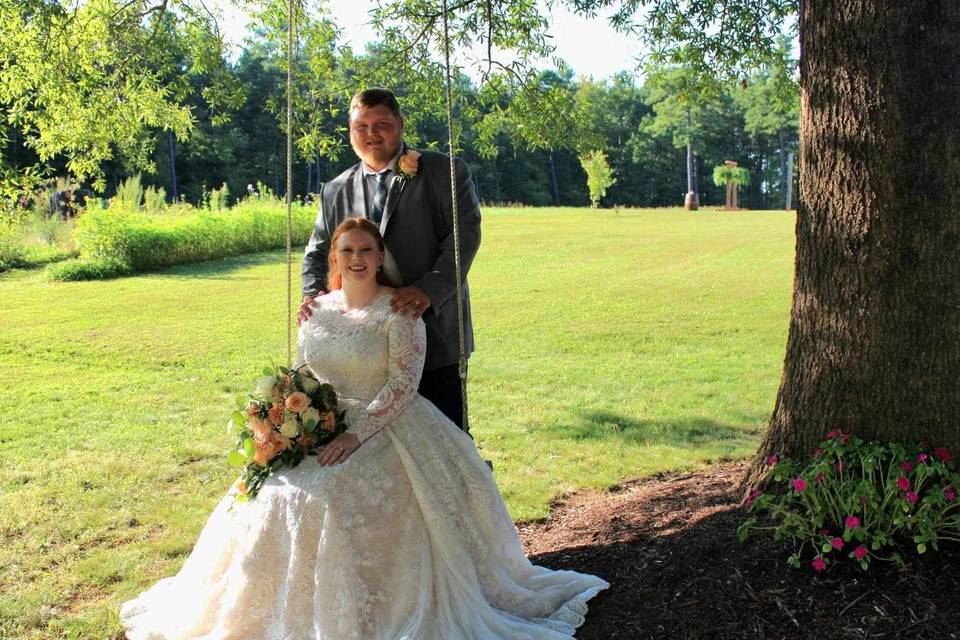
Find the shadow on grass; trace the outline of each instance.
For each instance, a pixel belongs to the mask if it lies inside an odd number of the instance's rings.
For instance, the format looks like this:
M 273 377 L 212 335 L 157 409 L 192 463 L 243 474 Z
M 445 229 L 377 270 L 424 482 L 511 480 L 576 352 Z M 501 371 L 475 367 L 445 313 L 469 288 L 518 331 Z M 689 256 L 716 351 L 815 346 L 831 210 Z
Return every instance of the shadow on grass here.
M 167 267 L 131 274 L 133 277 L 150 278 L 222 279 L 236 280 L 236 276 L 231 275 L 234 271 L 260 266 L 282 264 L 285 257 L 285 252 L 280 250 L 234 256 L 208 261 Z M 298 291 L 300 278 L 300 253 L 295 250 L 292 265 L 294 286 Z
M 543 428 L 554 437 L 575 440 L 598 440 L 619 439 L 627 443 L 641 445 L 661 445 L 684 449 L 698 449 L 711 445 L 721 444 L 727 447 L 754 446 L 759 435 L 762 431 L 763 426 L 733 426 L 724 424 L 708 418 L 695 416 L 668 420 L 644 420 L 608 411 L 588 411 L 580 414 L 580 421 L 573 424 L 548 425 Z

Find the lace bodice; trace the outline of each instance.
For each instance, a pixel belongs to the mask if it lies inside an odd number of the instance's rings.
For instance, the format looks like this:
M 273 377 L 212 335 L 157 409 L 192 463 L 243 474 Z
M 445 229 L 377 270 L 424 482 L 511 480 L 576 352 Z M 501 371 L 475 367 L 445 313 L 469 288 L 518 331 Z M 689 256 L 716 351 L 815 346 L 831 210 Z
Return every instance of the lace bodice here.
M 385 289 L 361 309 L 343 312 L 343 293 L 339 290 L 317 298 L 312 317 L 301 325 L 298 338 L 298 364 L 305 364 L 317 378 L 333 385 L 347 414 L 348 429 L 362 442 L 393 422 L 402 412 L 416 393 L 424 363 L 426 339 L 424 321 L 392 312 L 390 308 L 390 290 Z

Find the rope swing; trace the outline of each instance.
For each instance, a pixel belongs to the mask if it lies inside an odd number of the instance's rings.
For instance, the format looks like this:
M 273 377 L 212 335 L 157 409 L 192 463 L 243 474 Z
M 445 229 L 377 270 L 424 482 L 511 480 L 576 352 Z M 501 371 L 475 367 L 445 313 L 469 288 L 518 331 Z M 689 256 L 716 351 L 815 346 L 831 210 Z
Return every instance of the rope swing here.
M 447 0 L 443 0 L 443 53 L 444 57 L 446 114 L 448 134 L 448 149 L 450 173 L 451 208 L 453 228 L 459 348 L 458 372 L 461 386 L 462 400 L 463 431 L 469 433 L 467 390 L 467 365 L 464 318 L 463 279 L 456 175 L 452 91 L 452 76 L 450 60 L 450 40 L 448 16 L 449 9 Z M 292 367 L 292 330 L 293 322 L 292 299 L 292 226 L 293 164 L 292 118 L 293 110 L 293 75 L 295 48 L 294 0 L 288 0 L 287 86 L 286 96 L 287 124 L 286 138 L 287 150 L 287 298 L 287 355 L 288 367 Z

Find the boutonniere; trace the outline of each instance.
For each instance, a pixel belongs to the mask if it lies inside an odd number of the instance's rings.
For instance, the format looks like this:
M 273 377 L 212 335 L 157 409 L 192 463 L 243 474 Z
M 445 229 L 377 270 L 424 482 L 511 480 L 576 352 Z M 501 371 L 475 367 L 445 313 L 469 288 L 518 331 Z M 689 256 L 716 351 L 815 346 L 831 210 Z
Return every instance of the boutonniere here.
M 418 171 L 419 165 L 420 152 L 409 148 L 406 152 L 399 157 L 397 166 L 399 176 L 408 180 L 413 179 L 416 175 Z

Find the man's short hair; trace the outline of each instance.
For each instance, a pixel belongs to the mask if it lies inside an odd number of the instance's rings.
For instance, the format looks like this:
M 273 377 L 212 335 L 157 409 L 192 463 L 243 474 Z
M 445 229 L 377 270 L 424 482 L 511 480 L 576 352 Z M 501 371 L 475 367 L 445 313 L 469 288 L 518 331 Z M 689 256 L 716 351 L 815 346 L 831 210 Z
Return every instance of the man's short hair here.
M 381 105 L 386 106 L 397 118 L 402 117 L 399 104 L 395 95 L 391 90 L 384 88 L 377 87 L 363 90 L 357 93 L 352 97 L 349 110 L 351 113 L 356 108 L 369 108 Z

